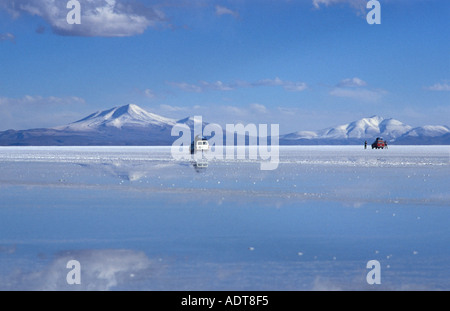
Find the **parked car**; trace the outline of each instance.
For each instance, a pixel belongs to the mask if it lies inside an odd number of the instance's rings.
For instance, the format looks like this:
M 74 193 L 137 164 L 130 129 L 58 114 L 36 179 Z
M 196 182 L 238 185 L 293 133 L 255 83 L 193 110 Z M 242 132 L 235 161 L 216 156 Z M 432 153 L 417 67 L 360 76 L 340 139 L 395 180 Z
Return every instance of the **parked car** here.
M 378 139 L 377 137 L 374 143 L 372 143 L 372 149 L 384 149 L 386 147 L 386 143 L 382 138 L 378 137 Z

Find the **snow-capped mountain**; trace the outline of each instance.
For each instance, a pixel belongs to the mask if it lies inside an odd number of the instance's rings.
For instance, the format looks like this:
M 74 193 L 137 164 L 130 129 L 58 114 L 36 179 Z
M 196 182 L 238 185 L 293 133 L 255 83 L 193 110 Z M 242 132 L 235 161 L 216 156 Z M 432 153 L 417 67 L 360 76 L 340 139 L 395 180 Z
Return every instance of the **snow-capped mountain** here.
M 0 145 L 23 145 L 88 146 L 92 145 L 103 146 L 114 145 L 118 146 L 127 145 L 171 145 L 176 138 L 171 136 L 171 130 L 176 123 L 183 123 L 183 120 L 179 121 L 148 112 L 136 105 L 131 104 L 123 106 L 117 107 L 110 109 L 96 112 L 80 120 L 64 126 L 60 126 L 47 129 L 36 129 L 16 131 L 11 130 L 0 133 Z M 189 121 L 186 125 L 190 126 Z
M 423 139 L 424 143 L 432 143 L 433 139 L 443 137 L 450 132 L 449 128 L 445 126 L 427 126 L 414 128 L 395 119 L 385 119 L 379 116 L 373 116 L 369 118 L 365 118 L 345 124 L 332 127 L 317 131 L 301 131 L 284 135 L 280 137 L 280 144 L 296 145 L 299 144 L 358 144 L 367 140 L 373 140 L 377 137 L 382 137 L 391 142 L 406 144 L 412 140 L 407 138 L 413 138 L 417 140 Z
M 118 146 L 133 145 L 163 145 L 170 146 L 178 137 L 171 136 L 172 127 L 176 124 L 186 124 L 194 134 L 194 117 L 189 117 L 179 120 L 164 117 L 147 111 L 136 105 L 131 104 L 123 106 L 96 112 L 80 120 L 67 125 L 47 129 L 11 130 L 0 132 L 0 145 L 5 146 L 19 145 L 29 146 L 33 145 L 40 146 L 88 146 L 92 145 L 101 146 L 114 145 Z M 280 145 L 323 145 L 330 144 L 335 145 L 362 144 L 366 139 L 369 143 L 377 137 L 382 137 L 391 143 L 400 144 L 441 144 L 450 145 L 450 130 L 448 126 L 434 126 L 430 125 L 414 128 L 395 119 L 385 119 L 379 116 L 368 117 L 349 123 L 327 128 L 317 131 L 301 131 L 280 136 L 279 141 Z M 202 128 L 209 124 L 202 119 Z
M 382 136 L 388 139 L 394 139 L 402 135 L 412 129 L 412 127 L 394 119 L 385 119 L 379 116 L 374 116 L 369 118 L 365 118 L 346 124 L 327 128 L 316 132 L 312 131 L 302 131 L 285 135 L 283 139 L 361 139 Z
M 87 117 L 63 127 L 56 127 L 55 129 L 61 130 L 82 131 L 95 131 L 100 129 L 115 128 L 117 129 L 130 128 L 160 127 L 161 128 L 172 127 L 177 123 L 176 120 L 163 117 L 153 113 L 148 112 L 138 106 L 133 104 L 122 106 L 103 111 L 99 111 L 88 116 Z
M 445 126 L 439 126 L 425 125 L 427 126 L 423 126 L 415 128 L 411 130 L 404 134 L 405 137 L 421 137 L 425 136 L 430 137 L 435 137 L 442 136 L 449 133 L 450 131 L 449 127 Z
M 428 125 L 424 126 L 418 127 L 412 129 L 394 141 L 397 144 L 437 144 L 446 145 L 450 144 L 450 128 L 447 126 L 441 126 Z

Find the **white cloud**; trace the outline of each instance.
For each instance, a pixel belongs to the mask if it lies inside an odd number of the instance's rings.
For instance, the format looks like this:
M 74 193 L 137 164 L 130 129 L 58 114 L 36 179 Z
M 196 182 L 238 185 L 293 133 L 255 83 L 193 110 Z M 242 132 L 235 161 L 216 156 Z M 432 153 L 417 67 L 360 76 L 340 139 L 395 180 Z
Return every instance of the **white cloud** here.
M 239 13 L 223 6 L 217 5 L 216 6 L 216 14 L 220 16 L 223 15 L 230 15 L 236 18 L 240 17 L 239 16 Z
M 264 105 L 256 103 L 254 103 L 250 105 L 251 110 L 258 113 L 262 113 L 264 114 L 268 112 L 267 108 Z
M 286 89 L 284 90 L 295 92 L 299 92 L 303 91 L 307 89 L 307 84 L 302 82 L 288 82 L 282 86 Z
M 209 89 L 223 91 L 229 91 L 234 89 L 235 88 L 231 85 L 228 85 L 224 83 L 221 81 L 217 81 L 212 83 L 204 81 L 200 81 L 201 87 L 203 89 Z
M 352 78 L 344 79 L 337 84 L 338 87 L 362 87 L 367 85 L 367 83 L 359 78 L 356 77 Z
M 370 89 L 366 87 L 367 83 L 359 78 L 355 77 L 341 80 L 330 92 L 329 94 L 336 97 L 350 98 L 352 99 L 369 102 L 373 102 L 379 100 L 382 96 L 386 94 L 387 92 L 381 89 Z
M 283 86 L 285 83 L 278 77 L 274 78 L 276 79 L 265 79 L 257 81 L 258 82 L 249 83 L 250 86 Z
M 354 8 L 359 9 L 365 9 L 367 4 L 367 0 L 313 0 L 313 6 L 318 9 L 323 5 L 328 7 L 329 6 L 339 4 L 347 4 Z
M 159 10 L 147 7 L 140 3 L 135 1 L 113 0 L 96 0 L 82 1 L 81 6 L 81 25 L 69 25 L 66 18 L 69 11 L 66 7 L 67 1 L 41 0 L 18 0 L 14 1 L 6 0 L 0 0 L 0 8 L 5 9 L 15 18 L 23 14 L 38 16 L 44 19 L 52 28 L 54 32 L 61 35 L 84 36 L 116 37 L 131 36 L 141 34 L 149 27 L 157 25 L 165 20 L 164 14 Z
M 386 95 L 386 91 L 380 90 L 373 90 L 358 88 L 359 89 L 353 88 L 340 88 L 338 87 L 333 89 L 330 93 L 330 95 L 337 97 L 343 97 L 350 98 L 358 100 L 367 101 L 376 101 L 380 99 L 385 93 Z
M 357 16 L 365 16 L 366 14 L 366 8 L 368 0 L 313 0 L 312 3 L 314 8 L 316 9 L 320 9 L 323 7 L 327 7 L 335 5 L 347 5 L 356 11 Z
M 433 91 L 450 91 L 450 83 L 448 82 L 445 82 L 441 83 L 437 83 L 431 86 L 425 88 L 428 90 Z
M 0 130 L 13 129 L 26 129 L 42 127 L 50 127 L 68 123 L 81 116 L 74 111 L 87 108 L 85 100 L 79 97 L 74 96 L 68 97 L 58 97 L 52 96 L 46 97 L 34 95 L 26 95 L 19 98 L 0 97 L 0 108 L 2 112 L 0 115 Z
M 197 85 L 191 84 L 184 82 L 168 82 L 168 84 L 172 86 L 180 89 L 184 91 L 191 92 L 201 92 L 203 91 L 202 87 L 201 87 Z
M 307 89 L 307 84 L 303 82 L 284 81 L 277 77 L 278 78 L 272 79 L 265 79 L 253 82 L 242 81 L 238 81 L 233 83 L 225 83 L 221 81 L 211 82 L 201 81 L 197 84 L 191 84 L 184 82 L 169 82 L 169 84 L 182 90 L 192 92 L 196 92 L 200 93 L 208 90 L 227 91 L 231 91 L 240 88 L 270 87 L 274 87 L 279 86 L 284 88 L 285 90 L 295 92 L 303 91 Z
M 303 82 L 299 82 L 287 81 L 283 80 L 278 77 L 274 78 L 276 79 L 265 79 L 254 82 L 247 83 L 245 82 L 241 82 L 239 83 L 243 86 L 253 87 L 266 86 L 279 86 L 284 88 L 285 90 L 290 91 L 296 92 L 303 91 L 307 89 L 307 84 Z
M 156 97 L 155 93 L 150 89 L 145 89 L 143 92 L 143 93 L 146 98 L 153 99 Z
M 46 97 L 38 96 L 26 95 L 21 98 L 14 98 L 0 97 L 0 106 L 27 106 L 34 105 L 32 106 L 41 105 L 39 106 L 46 105 L 64 105 L 81 104 L 85 103 L 84 99 L 75 96 L 69 97 L 58 97 L 52 96 Z
M 287 107 L 277 107 L 277 111 L 281 114 L 292 116 L 298 115 L 301 112 L 299 108 Z
M 13 43 L 15 43 L 15 36 L 13 34 L 9 33 L 0 33 L 0 42 L 3 41 L 9 41 Z
M 246 110 L 240 107 L 239 107 L 228 105 L 229 106 L 224 106 L 218 107 L 219 109 L 227 113 L 231 113 L 233 115 L 244 116 L 248 114 Z

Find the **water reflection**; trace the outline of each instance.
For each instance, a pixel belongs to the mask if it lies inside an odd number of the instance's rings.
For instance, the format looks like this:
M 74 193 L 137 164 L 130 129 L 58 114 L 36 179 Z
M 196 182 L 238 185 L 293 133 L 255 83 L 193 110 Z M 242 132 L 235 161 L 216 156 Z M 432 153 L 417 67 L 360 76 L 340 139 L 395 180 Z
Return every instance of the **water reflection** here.
M 196 160 L 191 162 L 192 165 L 197 173 L 205 172 L 208 167 L 208 163 L 207 159 L 199 159 L 201 160 Z

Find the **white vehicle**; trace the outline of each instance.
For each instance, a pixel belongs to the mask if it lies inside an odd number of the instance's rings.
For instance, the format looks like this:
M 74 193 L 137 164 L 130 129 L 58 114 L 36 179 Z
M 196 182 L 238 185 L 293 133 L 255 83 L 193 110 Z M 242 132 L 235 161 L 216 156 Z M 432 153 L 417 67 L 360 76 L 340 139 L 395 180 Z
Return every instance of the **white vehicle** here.
M 209 143 L 207 139 L 203 137 L 201 137 L 201 138 L 197 135 L 194 140 L 191 144 L 191 154 L 192 154 L 199 151 L 203 152 L 204 151 L 208 151 L 209 149 Z

